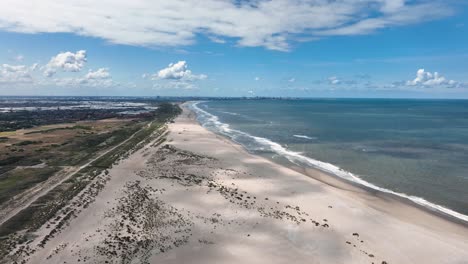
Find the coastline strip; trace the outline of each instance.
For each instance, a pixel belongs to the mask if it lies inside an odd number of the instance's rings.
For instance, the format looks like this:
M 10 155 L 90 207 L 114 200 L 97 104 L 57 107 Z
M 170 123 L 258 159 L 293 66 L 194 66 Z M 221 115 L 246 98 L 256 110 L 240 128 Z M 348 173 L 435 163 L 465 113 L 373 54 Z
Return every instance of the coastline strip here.
M 285 158 L 295 165 L 302 167 L 310 167 L 321 171 L 355 185 L 376 191 L 402 198 L 409 201 L 415 205 L 420 206 L 429 211 L 447 217 L 468 226 L 468 216 L 445 207 L 428 201 L 424 198 L 403 193 L 396 192 L 389 189 L 383 188 L 361 179 L 359 176 L 344 170 L 335 165 L 310 158 L 285 148 L 279 144 L 266 138 L 253 136 L 245 132 L 234 129 L 228 124 L 220 122 L 218 117 L 198 107 L 198 104 L 204 101 L 189 102 L 189 109 L 193 111 L 197 116 L 196 120 L 205 128 L 214 128 L 215 132 L 224 136 L 242 146 L 248 151 L 251 151 L 244 145 L 234 138 L 239 135 L 244 137 L 248 137 L 265 147 L 270 151 L 279 155 Z M 199 117 L 207 119 L 202 123 Z

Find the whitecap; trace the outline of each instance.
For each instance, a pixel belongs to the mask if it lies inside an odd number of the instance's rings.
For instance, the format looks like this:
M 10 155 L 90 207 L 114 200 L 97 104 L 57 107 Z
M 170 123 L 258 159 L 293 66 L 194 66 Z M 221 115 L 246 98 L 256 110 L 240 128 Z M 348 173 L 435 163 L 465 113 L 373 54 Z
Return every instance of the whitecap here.
M 318 139 L 315 137 L 311 137 L 304 135 L 293 135 L 293 137 L 312 140 Z

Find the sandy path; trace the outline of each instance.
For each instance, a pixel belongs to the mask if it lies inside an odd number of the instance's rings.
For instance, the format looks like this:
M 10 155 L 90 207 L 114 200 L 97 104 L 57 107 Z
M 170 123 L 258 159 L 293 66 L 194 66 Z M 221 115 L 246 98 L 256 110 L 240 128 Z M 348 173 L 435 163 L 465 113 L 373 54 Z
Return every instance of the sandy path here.
M 184 114 L 169 126 L 168 146 L 156 146 L 151 143 L 111 169 L 105 185 L 96 198 L 51 239 L 27 259 L 31 263 L 144 263 L 468 263 L 468 230 L 464 227 L 387 197 L 377 197 L 357 188 L 342 184 L 332 187 L 297 172 L 248 153 L 239 146 L 204 129 L 193 120 L 193 114 L 184 109 Z M 48 232 L 45 227 L 36 233 L 40 236 Z M 315 170 L 316 177 L 326 177 Z

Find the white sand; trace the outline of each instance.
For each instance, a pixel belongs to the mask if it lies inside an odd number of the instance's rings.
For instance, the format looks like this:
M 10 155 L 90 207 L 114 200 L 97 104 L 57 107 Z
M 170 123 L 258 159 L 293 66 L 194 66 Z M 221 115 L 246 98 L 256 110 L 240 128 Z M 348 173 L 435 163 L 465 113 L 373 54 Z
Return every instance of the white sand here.
M 174 154 L 159 155 L 160 161 L 153 163 L 147 161 L 161 148 L 150 144 L 144 149 L 135 153 L 110 170 L 110 179 L 95 200 L 54 237 L 27 259 L 29 263 L 88 263 L 120 263 L 120 252 L 114 256 L 104 255 L 97 250 L 99 246 L 108 247 L 102 242 L 114 232 L 126 233 L 112 224 L 120 217 L 108 213 L 122 201 L 126 184 L 139 180 L 141 186 L 155 188 L 151 193 L 167 207 L 172 206 L 170 216 L 157 216 L 163 220 L 148 221 L 152 216 L 142 209 L 136 214 L 145 222 L 156 223 L 146 227 L 154 231 L 154 242 L 148 251 L 132 242 L 127 242 L 128 246 L 139 252 L 134 255 L 125 254 L 135 263 L 140 263 L 144 260 L 153 263 L 383 263 L 468 263 L 468 228 L 386 196 L 375 196 L 363 190 L 343 183 L 315 170 L 308 170 L 308 174 L 324 179 L 330 184 L 323 183 L 296 171 L 248 153 L 240 146 L 210 132 L 196 123 L 193 114 L 184 108 L 184 112 L 169 128 L 168 144 L 180 149 L 218 159 L 213 161 L 203 159 L 193 162 L 173 162 Z M 203 179 L 202 183 L 185 185 L 173 179 L 157 178 L 168 172 L 170 176 L 194 175 Z M 45 227 L 38 231 L 38 242 L 48 231 Z M 237 197 L 242 193 L 242 198 L 237 199 L 230 195 L 237 187 Z M 137 233 L 134 237 L 140 239 L 149 232 Z M 171 249 L 160 250 L 162 244 L 171 245 Z M 219 191 L 221 187 L 231 188 L 229 192 Z M 142 169 L 148 177 L 140 177 Z M 175 232 L 176 225 L 184 232 Z M 145 209 L 160 207 L 153 204 Z M 208 187 L 209 182 L 217 187 Z M 317 227 L 312 220 L 320 223 Z

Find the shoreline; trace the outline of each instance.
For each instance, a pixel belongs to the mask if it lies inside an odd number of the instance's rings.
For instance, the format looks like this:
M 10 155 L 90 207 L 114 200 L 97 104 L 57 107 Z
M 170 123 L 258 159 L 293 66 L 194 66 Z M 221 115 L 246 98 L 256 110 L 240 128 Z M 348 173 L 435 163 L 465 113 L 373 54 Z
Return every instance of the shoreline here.
M 325 171 L 319 170 L 321 169 L 307 168 L 296 166 L 285 166 L 323 183 L 342 190 L 356 192 L 356 193 L 363 192 L 367 195 L 380 199 L 386 200 L 390 199 L 420 211 L 423 213 L 448 221 L 454 224 L 462 226 L 464 228 L 468 228 L 468 222 L 464 220 L 443 212 L 434 210 L 431 208 L 417 203 L 405 197 L 402 197 L 394 194 L 381 191 L 344 179 Z M 324 177 L 316 177 L 317 171 L 326 176 Z M 390 213 L 389 210 L 384 210 L 381 206 L 380 210 Z M 313 172 L 309 171 L 313 169 Z
M 199 101 L 191 101 L 184 104 L 188 111 L 192 112 L 194 116 L 193 121 L 218 136 L 220 136 L 231 143 L 240 147 L 250 154 L 265 158 L 272 162 L 281 166 L 284 166 L 311 178 L 333 187 L 342 189 L 346 191 L 365 192 L 369 195 L 384 199 L 392 199 L 396 201 L 415 208 L 431 215 L 442 218 L 464 227 L 468 227 L 468 215 L 465 215 L 447 207 L 428 201 L 423 198 L 402 193 L 397 193 L 391 190 L 379 187 L 375 188 L 347 179 L 319 167 L 311 166 L 301 166 L 289 161 L 287 157 L 282 157 L 287 161 L 283 163 L 279 163 L 270 157 L 260 155 L 251 152 L 241 144 L 231 139 L 229 136 L 218 133 L 206 128 L 197 121 L 197 113 L 190 108 Z M 411 198 L 421 199 L 429 204 L 426 205 L 416 202 Z M 461 216 L 461 217 L 445 212 L 437 207 L 443 208 Z M 338 168 L 337 166 L 330 163 L 326 163 Z M 186 104 L 190 104 L 190 107 L 186 107 Z M 354 177 L 360 178 L 353 174 Z M 320 178 L 316 176 L 320 174 Z M 384 189 L 382 190 L 376 188 L 378 188 Z M 369 183 L 371 185 L 375 184 Z

